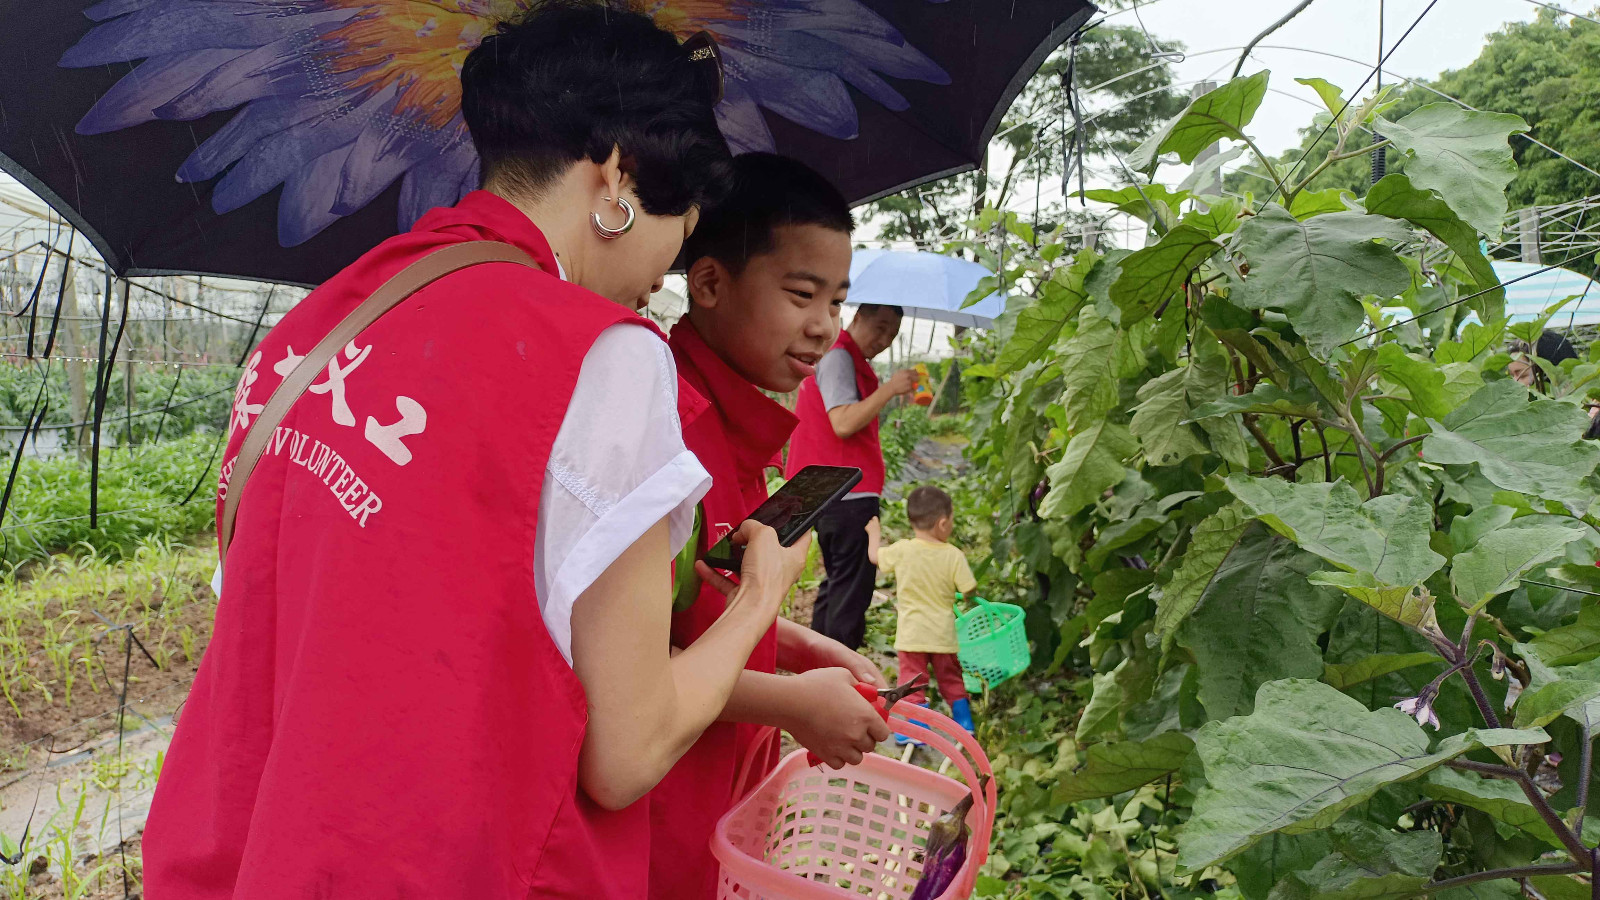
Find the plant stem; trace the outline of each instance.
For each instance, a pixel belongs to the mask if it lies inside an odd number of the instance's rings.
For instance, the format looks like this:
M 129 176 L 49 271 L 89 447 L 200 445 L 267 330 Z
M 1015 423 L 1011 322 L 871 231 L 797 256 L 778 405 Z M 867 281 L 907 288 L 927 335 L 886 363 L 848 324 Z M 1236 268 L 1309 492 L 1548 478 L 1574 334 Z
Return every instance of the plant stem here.
M 1311 181 L 1335 163 L 1349 159 L 1369 155 L 1372 151 L 1388 147 L 1392 142 L 1386 140 L 1355 151 L 1343 152 L 1334 151 L 1329 153 L 1324 160 L 1307 176 L 1293 188 L 1293 194 L 1297 195 L 1308 187 Z
M 1494 880 L 1520 878 L 1545 875 L 1561 875 L 1572 874 L 1584 871 L 1586 867 L 1577 863 L 1561 863 L 1557 864 L 1536 864 L 1527 866 L 1492 870 L 1430 882 L 1422 890 L 1432 893 Z
M 1474 672 L 1468 665 L 1462 668 L 1461 673 L 1480 711 L 1490 728 L 1502 728 L 1500 721 L 1497 716 Z
M 1284 204 L 1287 209 L 1290 198 L 1287 188 L 1281 176 L 1267 155 L 1247 136 L 1240 133 L 1239 138 L 1244 141 L 1267 171 L 1277 186 L 1279 191 L 1284 197 Z
M 1323 457 L 1325 473 L 1325 481 L 1329 482 L 1333 482 L 1333 477 L 1331 449 L 1327 443 L 1324 427 L 1319 421 L 1313 424 L 1318 433 L 1318 436 L 1323 448 Z
M 1516 781 L 1531 804 L 1575 860 L 1591 860 L 1590 851 L 1552 808 L 1530 776 L 1522 770 L 1506 766 L 1480 763 L 1468 760 L 1458 759 L 1445 763 L 1448 767 L 1464 771 L 1469 771 L 1491 777 L 1498 777 Z
M 1579 811 L 1578 821 L 1581 827 L 1582 818 L 1587 809 L 1593 759 L 1593 735 L 1591 726 L 1586 721 L 1581 727 L 1582 748 L 1581 753 L 1581 771 L 1575 808 Z
M 1311 4 L 1314 0 L 1302 0 L 1296 6 L 1275 22 L 1259 33 L 1244 47 L 1231 77 L 1238 78 L 1245 62 L 1257 44 L 1294 18 Z
M 1386 450 L 1380 455 L 1379 460 L 1386 461 L 1394 453 L 1400 449 L 1409 445 L 1418 443 L 1430 435 L 1425 434 L 1412 436 L 1397 443 Z
M 1273 466 L 1279 467 L 1287 465 L 1267 435 L 1262 431 L 1254 414 L 1246 413 L 1242 418 L 1247 429 L 1257 441 Z

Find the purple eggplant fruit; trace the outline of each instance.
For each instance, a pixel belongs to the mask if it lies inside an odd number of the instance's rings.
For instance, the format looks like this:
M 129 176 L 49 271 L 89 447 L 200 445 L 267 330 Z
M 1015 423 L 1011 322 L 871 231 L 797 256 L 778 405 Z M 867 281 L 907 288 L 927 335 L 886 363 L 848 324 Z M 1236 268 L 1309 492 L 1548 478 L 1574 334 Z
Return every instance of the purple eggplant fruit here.
M 965 821 L 974 801 L 974 794 L 970 793 L 930 826 L 928 839 L 923 854 L 922 875 L 909 900 L 933 900 L 951 886 L 967 857 L 971 831 Z M 983 791 L 988 778 L 981 777 L 977 791 Z

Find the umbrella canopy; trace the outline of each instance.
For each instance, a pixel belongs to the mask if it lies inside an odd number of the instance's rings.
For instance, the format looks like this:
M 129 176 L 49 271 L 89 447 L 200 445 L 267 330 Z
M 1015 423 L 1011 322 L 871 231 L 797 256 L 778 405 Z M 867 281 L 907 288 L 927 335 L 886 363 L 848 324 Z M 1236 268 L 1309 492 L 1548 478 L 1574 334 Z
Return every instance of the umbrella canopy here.
M 966 327 L 989 328 L 1006 307 L 1004 297 L 995 293 L 964 309 L 963 305 L 982 279 L 993 274 L 983 266 L 970 261 L 933 253 L 865 249 L 855 251 L 852 260 L 849 302 L 853 304 L 873 303 L 903 307 L 909 315 Z
M 1570 270 L 1558 268 L 1525 277 L 1540 270 L 1544 266 L 1516 261 L 1494 260 L 1492 264 L 1497 276 L 1502 283 L 1518 278 L 1525 278 L 1506 287 L 1506 314 L 1511 321 L 1531 321 L 1540 317 L 1548 307 L 1570 297 L 1576 298 L 1562 307 L 1552 320 L 1552 324 L 1584 324 L 1600 322 L 1600 283 Z
M 119 274 L 207 273 L 309 284 L 319 282 L 433 206 L 451 204 L 477 184 L 477 160 L 459 112 L 459 64 L 495 22 L 528 6 L 531 0 L 52 0 L 10 5 L 0 37 L 0 165 L 73 221 Z M 977 166 L 1003 112 L 1047 54 L 1080 28 L 1095 8 L 1085 0 L 1041 0 L 996 6 L 992 0 L 655 0 L 651 14 L 686 37 L 704 29 L 717 38 L 726 64 L 726 93 L 717 117 L 733 151 L 774 150 L 805 160 L 827 175 L 856 203 Z

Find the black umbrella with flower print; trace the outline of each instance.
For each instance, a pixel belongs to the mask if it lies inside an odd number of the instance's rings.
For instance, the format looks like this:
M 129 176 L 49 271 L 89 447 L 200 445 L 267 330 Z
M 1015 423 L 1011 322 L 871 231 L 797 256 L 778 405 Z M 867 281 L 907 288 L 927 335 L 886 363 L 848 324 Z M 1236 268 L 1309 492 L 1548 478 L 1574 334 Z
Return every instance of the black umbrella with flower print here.
M 88 236 L 119 274 L 206 273 L 305 284 L 317 283 L 433 206 L 451 204 L 477 184 L 478 163 L 459 112 L 458 65 L 497 19 L 517 13 L 529 0 L 54 0 L 11 6 L 0 38 L 0 165 L 54 205 Z M 801 158 L 830 176 L 855 203 L 977 165 L 1003 111 L 1045 56 L 1082 26 L 1095 7 L 1081 0 L 654 0 L 645 5 L 659 22 L 686 37 L 704 30 L 715 37 L 727 74 L 718 120 L 734 152 L 771 149 Z

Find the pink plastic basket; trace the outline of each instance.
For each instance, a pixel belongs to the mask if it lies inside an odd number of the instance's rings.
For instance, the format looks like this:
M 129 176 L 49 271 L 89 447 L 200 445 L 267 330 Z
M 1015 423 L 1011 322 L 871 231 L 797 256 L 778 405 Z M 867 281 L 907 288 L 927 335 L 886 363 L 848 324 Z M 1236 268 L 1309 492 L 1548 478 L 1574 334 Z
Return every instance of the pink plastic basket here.
M 718 900 L 907 900 L 921 875 L 923 849 L 932 823 L 966 796 L 980 773 L 990 776 L 985 792 L 976 799 L 966 823 L 973 830 L 967 858 L 952 886 L 939 896 L 941 900 L 968 898 L 987 854 L 993 826 L 996 792 L 989 761 L 972 736 L 942 714 L 901 701 L 892 712 L 890 725 L 896 732 L 921 741 L 950 758 L 967 783 L 874 752 L 867 755 L 861 764 L 835 771 L 806 765 L 806 751 L 797 749 L 719 821 L 711 847 L 721 866 Z M 910 723 L 902 709 L 929 723 L 933 730 Z

